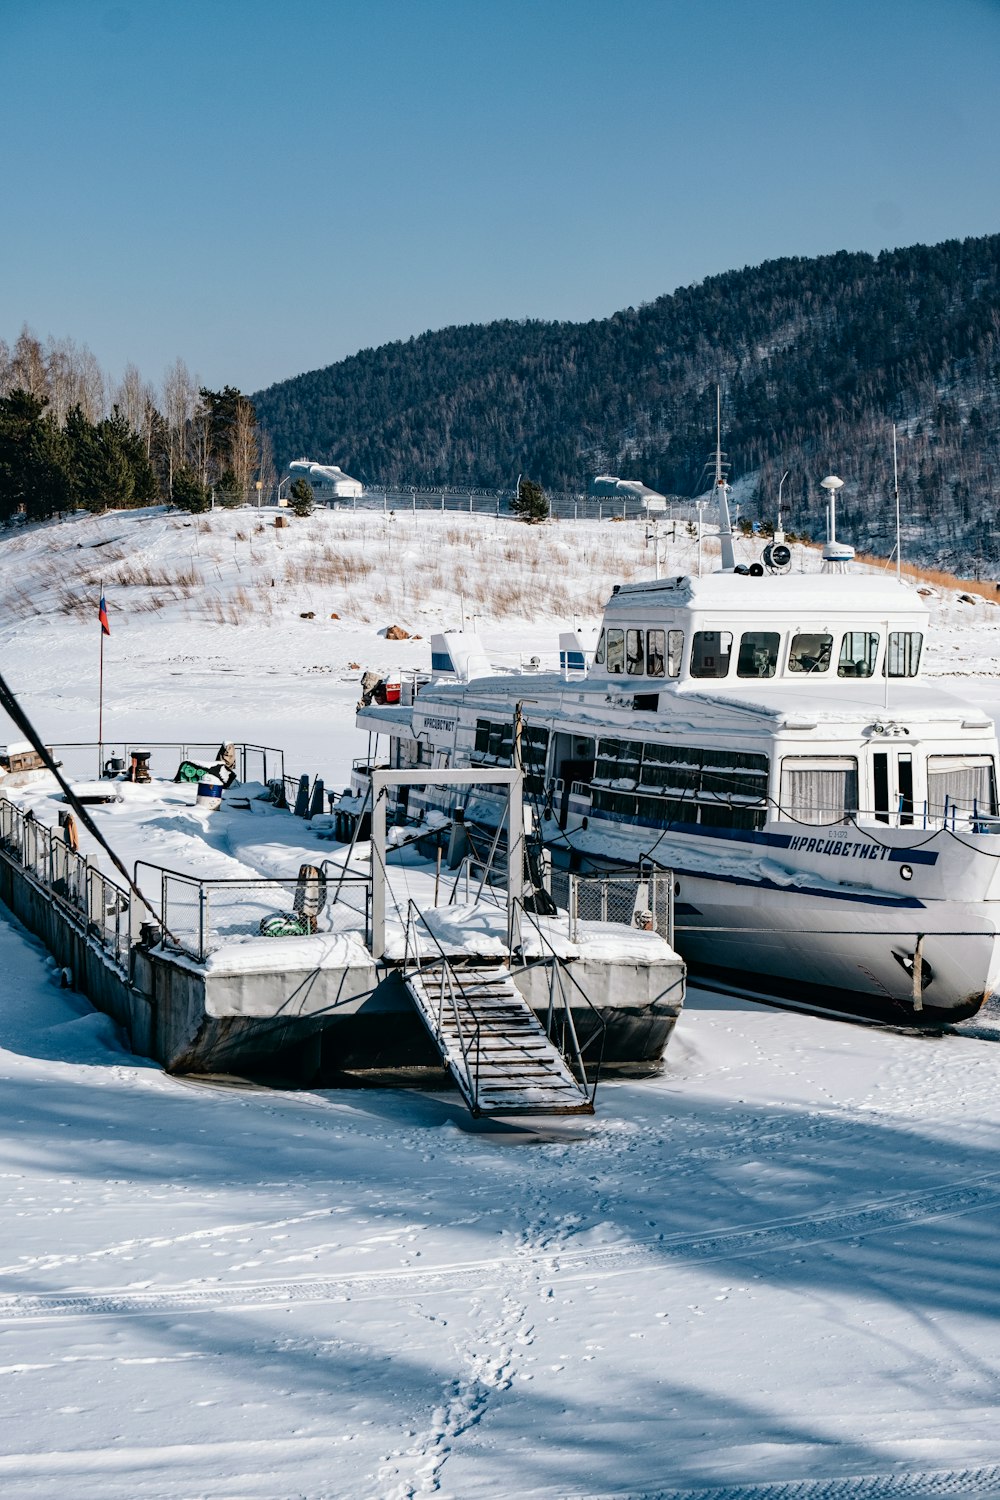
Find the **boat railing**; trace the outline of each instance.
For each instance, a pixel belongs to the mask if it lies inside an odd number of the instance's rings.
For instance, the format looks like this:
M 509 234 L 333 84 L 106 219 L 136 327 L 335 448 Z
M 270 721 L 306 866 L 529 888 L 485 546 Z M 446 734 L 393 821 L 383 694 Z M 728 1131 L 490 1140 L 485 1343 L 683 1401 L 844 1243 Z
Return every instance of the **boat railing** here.
M 975 799 L 970 803 L 946 797 L 943 804 L 901 802 L 898 808 L 889 813 L 884 807 L 875 809 L 866 808 L 839 814 L 831 809 L 821 811 L 785 805 L 776 808 L 777 822 L 798 824 L 804 833 L 812 829 L 847 829 L 857 826 L 923 831 L 948 831 L 956 833 L 1000 834 L 1000 815 L 979 805 Z

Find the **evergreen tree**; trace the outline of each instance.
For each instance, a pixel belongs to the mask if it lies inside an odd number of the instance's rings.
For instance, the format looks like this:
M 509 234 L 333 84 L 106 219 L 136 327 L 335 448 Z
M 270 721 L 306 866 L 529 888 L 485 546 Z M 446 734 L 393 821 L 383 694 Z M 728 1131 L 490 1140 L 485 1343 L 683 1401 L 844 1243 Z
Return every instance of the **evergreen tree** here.
M 21 511 L 31 519 L 42 519 L 65 510 L 71 502 L 67 446 L 62 432 L 46 412 L 47 400 L 19 388 L 0 400 L 0 520 L 6 521 Z
M 203 513 L 209 509 L 211 502 L 210 491 L 195 471 L 188 466 L 184 466 L 175 472 L 173 480 L 172 500 L 174 504 L 192 513 Z
M 548 519 L 549 511 L 548 501 L 541 485 L 533 480 L 521 478 L 517 492 L 511 502 L 511 513 L 528 523 L 535 523 Z
M 294 481 L 290 488 L 289 497 L 291 506 L 296 516 L 304 518 L 312 514 L 314 509 L 314 493 L 312 487 L 308 481 L 300 477 Z

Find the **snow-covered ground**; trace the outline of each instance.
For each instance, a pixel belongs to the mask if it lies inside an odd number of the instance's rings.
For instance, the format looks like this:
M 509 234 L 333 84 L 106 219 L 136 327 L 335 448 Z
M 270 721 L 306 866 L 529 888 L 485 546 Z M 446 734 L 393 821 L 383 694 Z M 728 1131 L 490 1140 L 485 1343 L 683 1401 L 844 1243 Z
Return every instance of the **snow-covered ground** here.
M 457 1497 L 643 1497 L 694 1490 L 764 1499 L 1000 1494 L 998 1291 L 1000 1013 L 930 1038 L 790 1014 L 693 988 L 658 1080 L 603 1085 L 595 1118 L 533 1130 L 474 1126 L 455 1096 L 394 1092 L 288 1093 L 171 1078 L 123 1051 L 112 1024 L 67 990 L 39 946 L 0 912 L 0 1194 L 0 1494 L 11 1499 L 127 1500 Z M 105 738 L 256 740 L 285 749 L 290 769 L 323 772 L 335 786 L 364 744 L 352 727 L 358 668 L 426 664 L 430 629 L 458 622 L 458 581 L 492 651 L 554 653 L 557 633 L 621 577 L 650 570 L 640 525 L 529 528 L 450 517 L 320 516 L 279 533 L 239 511 L 188 522 L 165 514 L 85 519 L 0 540 L 0 669 L 50 741 L 96 737 L 97 597 L 102 572 L 113 626 L 105 651 Z M 961 670 L 977 703 L 998 711 L 996 606 L 933 598 L 932 671 Z M 426 639 L 396 646 L 377 633 L 395 622 Z M 506 605 L 530 597 L 523 621 Z

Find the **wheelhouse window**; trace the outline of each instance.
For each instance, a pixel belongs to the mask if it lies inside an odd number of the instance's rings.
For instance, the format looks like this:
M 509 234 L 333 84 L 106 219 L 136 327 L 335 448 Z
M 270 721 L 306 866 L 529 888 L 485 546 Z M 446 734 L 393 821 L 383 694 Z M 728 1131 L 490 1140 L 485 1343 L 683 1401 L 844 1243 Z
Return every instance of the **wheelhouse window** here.
M 745 678 L 769 678 L 774 676 L 777 665 L 780 637 L 777 632 L 744 632 L 741 638 L 737 667 L 737 676 Z
M 663 677 L 665 673 L 665 631 L 658 629 L 652 629 L 647 632 L 647 674 L 651 677 Z
M 789 673 L 823 673 L 828 670 L 832 656 L 833 638 L 831 634 L 823 633 L 802 633 L 794 635 L 789 651 L 788 666 Z
M 993 757 L 989 755 L 933 755 L 928 757 L 927 768 L 928 812 L 931 817 L 948 818 L 953 812 L 994 816 L 997 812 L 997 795 Z
M 638 629 L 627 629 L 625 647 L 627 670 L 629 675 L 638 676 L 645 675 L 644 631 Z
M 673 629 L 667 632 L 667 675 L 672 678 L 679 678 L 682 669 L 684 649 L 684 631 L 679 629 Z
M 843 823 L 858 812 L 858 777 L 857 760 L 852 757 L 804 757 L 792 756 L 783 758 L 781 767 L 780 810 L 781 817 L 808 824 L 823 825 Z
M 842 678 L 866 678 L 873 675 L 878 651 L 879 637 L 877 633 L 858 631 L 846 632 L 842 640 L 838 669 L 838 676 Z
M 915 677 L 918 673 L 922 646 L 922 633 L 907 631 L 890 631 L 888 636 L 886 657 L 883 667 L 883 674 L 893 678 Z
M 610 674 L 621 674 L 624 670 L 624 630 L 620 628 L 609 628 L 607 632 L 607 669 Z
M 728 675 L 733 638 L 731 632 L 719 631 L 696 631 L 693 637 L 690 671 L 692 676 L 698 678 L 723 678 Z
M 602 628 L 596 648 L 594 660 L 596 665 L 604 665 L 606 657 L 606 632 Z

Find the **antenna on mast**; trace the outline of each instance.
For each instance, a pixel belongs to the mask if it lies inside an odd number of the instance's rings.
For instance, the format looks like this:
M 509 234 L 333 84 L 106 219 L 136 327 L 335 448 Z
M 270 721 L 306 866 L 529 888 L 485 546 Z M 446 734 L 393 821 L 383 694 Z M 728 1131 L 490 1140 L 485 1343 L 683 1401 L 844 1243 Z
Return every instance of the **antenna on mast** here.
M 822 552 L 824 571 L 842 572 L 846 564 L 850 563 L 854 557 L 854 549 L 849 545 L 838 541 L 836 537 L 836 496 L 838 491 L 843 488 L 845 482 L 835 475 L 829 475 L 821 481 L 821 485 L 828 493 L 828 536 Z
M 790 471 L 786 470 L 782 475 L 779 481 L 777 504 L 777 522 L 773 539 L 775 543 L 784 544 L 784 533 L 782 525 L 782 491 L 783 485 L 788 476 Z
M 721 384 L 717 382 L 717 440 L 715 454 L 715 475 L 714 484 L 719 516 L 719 529 L 722 571 L 732 572 L 736 567 L 733 535 L 728 503 L 728 486 L 723 473 L 723 457 L 721 447 Z

